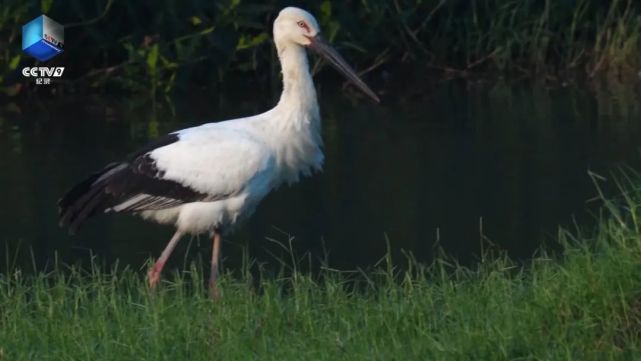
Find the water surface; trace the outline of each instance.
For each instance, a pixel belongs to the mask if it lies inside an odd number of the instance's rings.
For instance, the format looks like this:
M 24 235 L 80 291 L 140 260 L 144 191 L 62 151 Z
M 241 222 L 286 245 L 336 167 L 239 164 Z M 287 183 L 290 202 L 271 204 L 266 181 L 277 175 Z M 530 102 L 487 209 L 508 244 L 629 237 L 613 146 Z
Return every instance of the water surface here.
M 605 175 L 618 164 L 637 164 L 641 135 L 641 110 L 637 88 L 628 86 L 594 86 L 547 87 L 533 84 L 472 83 L 451 81 L 396 95 L 387 94 L 380 107 L 337 94 L 321 94 L 326 160 L 324 172 L 291 187 L 283 187 L 264 200 L 256 214 L 223 244 L 227 267 L 238 267 L 243 249 L 265 265 L 276 265 L 274 255 L 280 255 L 280 248 L 267 238 L 286 243 L 290 237 L 297 254 L 308 252 L 314 260 L 328 254 L 330 265 L 339 268 L 365 267 L 376 262 L 385 252 L 387 238 L 396 256 L 403 250 L 412 251 L 418 260 L 429 261 L 437 244 L 464 262 L 474 261 L 480 252 L 481 230 L 486 241 L 518 258 L 530 257 L 543 241 L 552 239 L 558 225 L 571 225 L 574 217 L 589 225 L 585 202 L 597 194 L 587 174 L 589 169 Z M 56 252 L 63 262 L 86 261 L 92 253 L 107 263 L 115 261 L 137 268 L 150 256 L 157 256 L 173 232 L 171 228 L 147 223 L 135 217 L 118 215 L 98 218 L 86 224 L 73 238 L 57 227 L 56 199 L 75 182 L 109 162 L 118 160 L 153 138 L 168 132 L 206 122 L 262 112 L 272 105 L 275 97 L 238 91 L 221 94 L 204 94 L 153 103 L 142 97 L 97 97 L 65 96 L 54 99 L 40 98 L 5 106 L 0 117 L 0 241 L 4 244 L 0 264 L 31 265 L 31 248 L 39 268 L 52 260 Z M 201 254 L 207 259 L 211 244 L 203 237 L 190 243 L 186 238 L 171 259 L 174 265 Z M 16 248 L 23 251 L 14 258 Z

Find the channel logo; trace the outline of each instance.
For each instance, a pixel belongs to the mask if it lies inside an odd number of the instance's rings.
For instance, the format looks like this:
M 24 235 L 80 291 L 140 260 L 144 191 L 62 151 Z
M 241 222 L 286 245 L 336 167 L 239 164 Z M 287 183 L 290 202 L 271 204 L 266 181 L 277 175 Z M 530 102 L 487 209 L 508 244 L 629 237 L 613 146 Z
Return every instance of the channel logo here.
M 25 53 L 43 62 L 49 60 L 62 52 L 64 44 L 64 27 L 45 15 L 42 15 L 25 24 L 22 28 L 22 48 Z
M 25 67 L 22 71 L 23 77 L 62 77 L 65 67 Z

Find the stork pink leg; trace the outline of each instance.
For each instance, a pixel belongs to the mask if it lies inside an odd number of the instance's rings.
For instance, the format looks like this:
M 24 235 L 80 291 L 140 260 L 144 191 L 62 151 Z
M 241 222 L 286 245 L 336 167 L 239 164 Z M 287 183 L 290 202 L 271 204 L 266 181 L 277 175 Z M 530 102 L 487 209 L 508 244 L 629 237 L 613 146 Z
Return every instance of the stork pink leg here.
M 219 290 L 217 285 L 218 271 L 220 256 L 220 251 L 221 235 L 219 231 L 215 231 L 213 237 L 213 244 L 211 264 L 210 278 L 209 282 L 210 294 L 213 299 L 217 299 L 220 297 Z
M 167 245 L 163 251 L 160 257 L 149 271 L 148 274 L 148 283 L 150 288 L 154 289 L 159 281 L 162 270 L 166 262 L 173 251 L 178 242 L 182 236 L 182 234 L 180 231 L 176 231 L 176 232 Z

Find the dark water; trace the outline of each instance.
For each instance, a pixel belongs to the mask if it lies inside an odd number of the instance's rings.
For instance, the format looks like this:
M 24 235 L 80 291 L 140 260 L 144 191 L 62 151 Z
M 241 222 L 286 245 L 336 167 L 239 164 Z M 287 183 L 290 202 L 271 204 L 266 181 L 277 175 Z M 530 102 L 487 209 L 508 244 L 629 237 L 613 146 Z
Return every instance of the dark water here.
M 573 217 L 589 224 L 585 202 L 596 194 L 587 173 L 588 169 L 607 175 L 618 163 L 638 164 L 638 149 L 641 144 L 641 106 L 637 87 L 611 85 L 606 87 L 592 85 L 548 88 L 530 84 L 479 84 L 444 82 L 419 91 L 411 88 L 397 96 L 387 95 L 380 106 L 338 95 L 323 94 L 321 101 L 327 161 L 324 172 L 292 187 L 283 187 L 266 199 L 250 222 L 241 227 L 223 246 L 227 267 L 238 267 L 242 250 L 249 249 L 249 255 L 268 265 L 277 263 L 273 255 L 281 254 L 280 247 L 266 239 L 271 238 L 287 244 L 289 236 L 298 255 L 308 252 L 314 260 L 329 252 L 329 264 L 341 269 L 372 265 L 385 253 L 387 236 L 395 255 L 403 249 L 413 252 L 419 260 L 430 260 L 435 242 L 465 263 L 474 260 L 480 249 L 480 226 L 486 239 L 518 258 L 530 257 L 542 241 L 552 239 L 558 225 L 570 225 Z M 31 248 L 38 268 L 51 261 L 56 251 L 63 262 L 86 261 L 91 253 L 107 263 L 117 260 L 137 269 L 149 256 L 157 256 L 172 233 L 172 229 L 122 215 L 98 218 L 86 225 L 77 236 L 71 237 L 57 227 L 56 199 L 77 180 L 136 149 L 150 139 L 170 131 L 211 121 L 256 113 L 269 108 L 275 99 L 245 92 L 221 94 L 206 94 L 154 104 L 134 97 L 111 98 L 66 96 L 51 100 L 41 98 L 3 107 L 0 120 L 0 220 L 1 264 L 31 265 Z M 189 254 L 184 253 L 190 243 L 186 238 L 173 256 L 175 266 L 199 254 L 207 258 L 211 246 L 204 237 L 191 243 Z

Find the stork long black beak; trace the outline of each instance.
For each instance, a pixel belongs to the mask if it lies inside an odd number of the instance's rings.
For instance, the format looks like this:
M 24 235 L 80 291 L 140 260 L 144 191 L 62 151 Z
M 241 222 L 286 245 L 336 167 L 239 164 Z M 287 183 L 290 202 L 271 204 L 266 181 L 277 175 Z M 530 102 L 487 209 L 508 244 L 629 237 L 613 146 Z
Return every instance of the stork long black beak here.
M 357 87 L 376 102 L 379 104 L 380 100 L 378 97 L 358 76 L 352 67 L 350 67 L 340 54 L 318 33 L 316 36 L 307 38 L 311 41 L 308 47 L 317 53 L 332 65 Z

